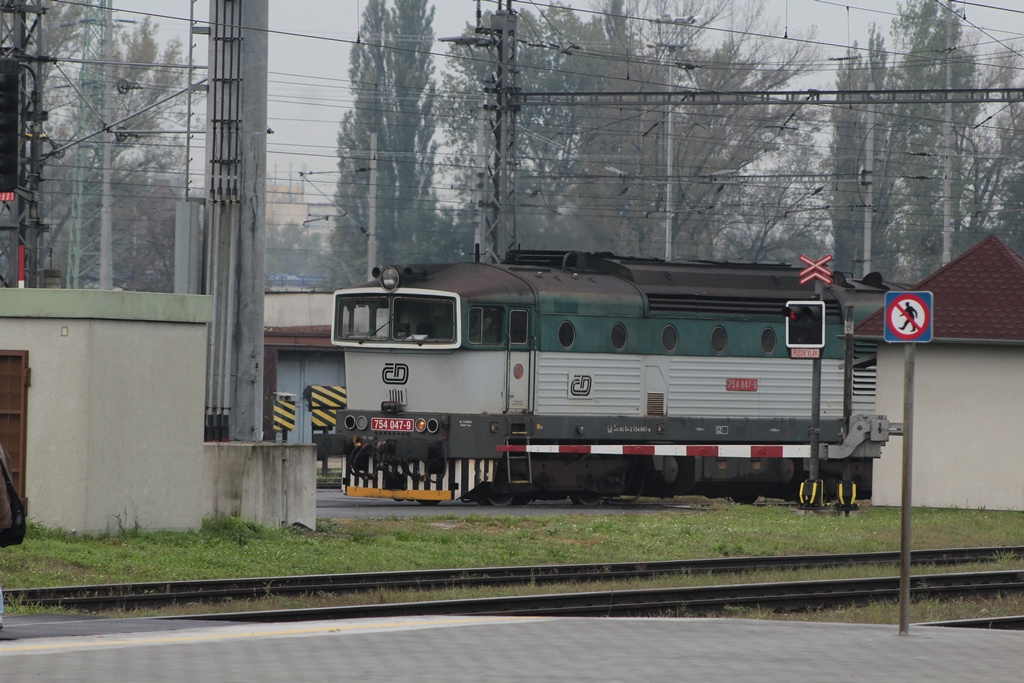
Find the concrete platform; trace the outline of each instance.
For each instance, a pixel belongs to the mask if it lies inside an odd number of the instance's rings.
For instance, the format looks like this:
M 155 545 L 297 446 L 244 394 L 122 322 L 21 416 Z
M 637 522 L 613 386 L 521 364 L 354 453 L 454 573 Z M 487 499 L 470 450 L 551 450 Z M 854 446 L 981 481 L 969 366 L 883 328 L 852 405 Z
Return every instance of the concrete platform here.
M 326 677 L 363 682 L 430 681 L 628 681 L 638 683 L 693 681 L 763 682 L 789 680 L 962 682 L 984 680 L 990 683 L 1020 681 L 1024 665 L 1024 633 L 931 627 L 912 625 L 908 636 L 899 636 L 897 626 L 792 623 L 731 619 L 682 619 L 426 617 L 256 625 L 203 625 L 198 622 L 149 622 L 144 629 L 137 619 L 117 622 L 126 632 L 107 631 L 90 635 L 58 635 L 74 625 L 44 616 L 6 617 L 0 636 L 0 668 L 3 680 L 136 681 L 315 681 Z M 88 631 L 86 622 L 113 620 L 80 620 L 76 627 Z M 40 637 L 39 631 L 48 627 L 53 637 Z

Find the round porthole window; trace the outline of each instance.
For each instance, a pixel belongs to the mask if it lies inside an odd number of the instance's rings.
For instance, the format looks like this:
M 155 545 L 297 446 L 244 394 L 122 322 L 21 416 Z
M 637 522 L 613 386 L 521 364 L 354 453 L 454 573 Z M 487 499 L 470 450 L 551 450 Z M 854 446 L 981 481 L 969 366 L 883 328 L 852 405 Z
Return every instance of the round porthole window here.
M 717 353 L 722 353 L 725 349 L 728 342 L 728 336 L 724 327 L 720 326 L 716 326 L 712 331 L 711 336 L 711 343 L 713 350 Z
M 627 337 L 627 332 L 625 326 L 621 323 L 616 323 L 611 330 L 611 343 L 616 350 L 622 350 L 625 345 Z
M 575 329 L 571 322 L 567 321 L 563 321 L 559 327 L 558 332 L 558 337 L 560 345 L 564 348 L 569 348 L 573 345 L 575 338 Z
M 667 352 L 671 352 L 676 349 L 678 342 L 678 334 L 676 328 L 672 325 L 668 325 L 663 328 L 662 335 L 662 341 L 663 347 Z
M 772 354 L 775 351 L 777 343 L 777 339 L 775 331 L 771 328 L 766 328 L 762 331 L 761 338 L 761 347 L 763 352 L 768 355 Z

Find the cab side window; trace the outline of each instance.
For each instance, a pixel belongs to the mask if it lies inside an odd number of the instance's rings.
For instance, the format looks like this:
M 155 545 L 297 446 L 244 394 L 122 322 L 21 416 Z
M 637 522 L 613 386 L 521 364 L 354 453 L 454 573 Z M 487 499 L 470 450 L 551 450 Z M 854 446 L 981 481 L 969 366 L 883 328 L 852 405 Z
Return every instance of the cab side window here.
M 510 312 L 509 323 L 510 344 L 527 344 L 529 340 L 529 321 L 528 312 L 524 310 L 514 310 Z
M 472 344 L 497 345 L 503 343 L 503 326 L 504 310 L 500 307 L 494 307 L 474 306 L 469 309 L 468 334 L 468 341 Z

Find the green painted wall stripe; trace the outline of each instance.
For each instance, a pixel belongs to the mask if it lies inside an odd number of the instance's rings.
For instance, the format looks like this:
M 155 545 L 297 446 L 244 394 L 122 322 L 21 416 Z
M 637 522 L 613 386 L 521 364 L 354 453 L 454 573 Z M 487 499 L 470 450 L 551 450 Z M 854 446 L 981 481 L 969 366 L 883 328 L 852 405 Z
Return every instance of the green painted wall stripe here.
M 0 318 L 104 319 L 111 320 L 175 322 L 205 324 L 213 319 L 213 299 L 209 296 L 155 293 L 61 289 L 30 289 L 2 288 L 0 292 Z

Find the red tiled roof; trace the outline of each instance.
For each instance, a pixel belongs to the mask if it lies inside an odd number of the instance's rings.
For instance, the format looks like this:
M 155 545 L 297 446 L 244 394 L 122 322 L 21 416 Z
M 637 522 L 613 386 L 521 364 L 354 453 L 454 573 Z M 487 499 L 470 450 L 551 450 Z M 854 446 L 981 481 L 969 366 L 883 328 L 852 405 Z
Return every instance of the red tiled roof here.
M 957 258 L 916 284 L 911 291 L 931 291 L 933 295 L 933 338 L 938 339 L 972 339 L 1024 341 L 1024 260 L 996 236 L 989 236 Z M 881 309 L 863 320 L 856 328 L 856 335 L 872 337 L 883 337 L 883 317 Z

